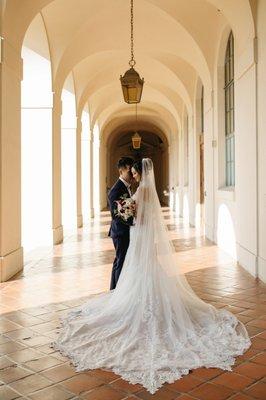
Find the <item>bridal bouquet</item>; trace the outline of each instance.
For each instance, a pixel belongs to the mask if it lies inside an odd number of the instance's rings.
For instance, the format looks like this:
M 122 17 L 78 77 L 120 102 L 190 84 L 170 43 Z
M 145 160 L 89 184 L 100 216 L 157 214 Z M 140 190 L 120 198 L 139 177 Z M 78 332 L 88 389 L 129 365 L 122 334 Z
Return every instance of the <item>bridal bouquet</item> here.
M 134 218 L 136 213 L 136 206 L 135 201 L 131 198 L 125 195 L 120 197 L 120 199 L 115 201 L 116 205 L 116 207 L 114 211 L 116 217 L 120 218 L 122 222 L 128 225 L 133 225 Z

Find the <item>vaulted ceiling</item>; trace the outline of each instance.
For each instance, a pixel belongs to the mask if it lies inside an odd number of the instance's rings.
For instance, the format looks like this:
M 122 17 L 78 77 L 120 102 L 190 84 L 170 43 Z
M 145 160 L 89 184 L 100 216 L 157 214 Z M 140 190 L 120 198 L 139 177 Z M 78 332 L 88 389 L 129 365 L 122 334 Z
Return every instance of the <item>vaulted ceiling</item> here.
M 134 115 L 134 108 L 123 102 L 119 78 L 127 69 L 130 56 L 130 0 L 6 0 L 4 7 L 5 22 L 2 28 L 2 36 L 7 37 L 10 42 L 20 50 L 22 43 L 51 60 L 53 84 L 53 90 L 60 93 L 70 79 L 74 82 L 77 104 L 77 114 L 80 114 L 85 106 L 89 107 L 92 125 L 97 121 L 102 132 L 110 132 L 119 126 L 131 122 Z M 184 111 L 191 114 L 198 80 L 202 82 L 206 93 L 211 92 L 217 61 L 217 54 L 221 37 L 225 28 L 230 26 L 236 39 L 236 52 L 240 53 L 245 41 L 254 35 L 253 15 L 256 1 L 240 0 L 134 0 L 134 20 L 136 69 L 145 80 L 142 101 L 139 107 L 139 120 L 154 124 L 168 135 L 175 134 L 180 128 Z M 16 30 L 12 30 L 10 26 L 16 26 Z

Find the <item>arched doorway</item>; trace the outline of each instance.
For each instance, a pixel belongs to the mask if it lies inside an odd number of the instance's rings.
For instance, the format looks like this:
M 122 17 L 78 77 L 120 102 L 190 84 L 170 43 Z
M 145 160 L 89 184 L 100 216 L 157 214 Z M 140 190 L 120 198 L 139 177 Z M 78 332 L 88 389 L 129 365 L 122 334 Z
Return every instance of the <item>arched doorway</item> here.
M 22 48 L 21 55 L 23 59 L 23 80 L 21 84 L 21 186 L 22 244 L 27 256 L 27 260 L 34 256 L 35 249 L 38 249 L 38 254 L 40 254 L 40 250 L 52 244 L 52 109 L 53 105 L 52 86 L 52 79 L 49 46 L 46 32 L 42 17 L 39 13 L 34 19 L 28 29 L 25 35 Z M 42 49 L 42 54 L 39 54 L 38 49 L 33 44 L 33 37 L 38 34 L 39 44 Z
M 74 82 L 73 74 L 70 74 L 65 82 L 61 97 L 62 103 L 61 130 L 61 174 L 62 196 L 62 220 L 65 233 L 71 231 L 76 225 L 77 205 L 76 201 L 77 191 L 76 156 L 76 104 Z
M 118 159 L 123 156 L 129 156 L 136 160 L 138 160 L 147 157 L 151 158 L 154 164 L 155 177 L 157 192 L 162 205 L 168 205 L 168 196 L 165 196 L 164 191 L 168 191 L 169 187 L 168 179 L 169 175 L 168 144 L 166 138 L 155 133 L 145 130 L 138 130 L 138 132 L 141 137 L 141 144 L 140 149 L 134 149 L 132 143 L 132 137 L 135 132 L 132 130 L 125 130 L 127 131 L 120 132 L 115 135 L 112 135 L 109 141 L 107 157 L 107 191 L 110 189 L 117 179 L 118 175 L 117 167 L 116 167 Z

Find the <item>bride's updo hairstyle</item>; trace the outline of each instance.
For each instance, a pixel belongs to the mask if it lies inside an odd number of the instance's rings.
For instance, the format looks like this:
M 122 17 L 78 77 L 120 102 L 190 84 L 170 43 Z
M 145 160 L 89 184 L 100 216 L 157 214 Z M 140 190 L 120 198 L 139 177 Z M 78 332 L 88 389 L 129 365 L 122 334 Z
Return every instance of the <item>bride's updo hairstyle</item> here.
M 142 160 L 140 160 L 136 161 L 133 165 L 133 167 L 137 173 L 141 176 L 142 174 Z
M 143 159 L 136 161 L 132 166 L 135 170 L 140 176 L 140 180 L 142 180 L 142 177 L 143 173 L 147 176 L 153 169 L 153 167 L 152 160 L 148 158 L 143 158 Z

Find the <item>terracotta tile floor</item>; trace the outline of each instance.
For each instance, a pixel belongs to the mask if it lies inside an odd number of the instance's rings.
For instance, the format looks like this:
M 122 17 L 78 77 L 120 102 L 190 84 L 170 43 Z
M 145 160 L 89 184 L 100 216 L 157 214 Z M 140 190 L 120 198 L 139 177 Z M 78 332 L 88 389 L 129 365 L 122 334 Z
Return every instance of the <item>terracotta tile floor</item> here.
M 233 400 L 266 399 L 266 286 L 251 276 L 211 242 L 205 238 L 201 230 L 190 227 L 166 208 L 164 210 L 165 222 L 176 250 L 176 259 L 194 289 L 201 298 L 219 308 L 227 308 L 237 315 L 239 319 L 245 323 L 252 339 L 252 347 L 242 356 L 238 358 L 232 372 L 227 372 L 214 368 L 210 369 L 200 368 L 172 384 L 167 384 L 152 396 L 139 385 L 131 385 L 112 373 L 100 370 L 95 370 L 77 374 L 67 360 L 48 346 L 58 333 L 59 318 L 73 307 L 82 303 L 92 294 L 108 290 L 112 263 L 114 254 L 112 243 L 107 236 L 110 218 L 108 212 L 103 212 L 100 216 L 74 234 L 68 235 L 64 243 L 51 249 L 37 249 L 26 257 L 26 265 L 23 272 L 8 282 L 0 284 L 0 400 L 22 399 L 49 400 L 81 399 L 94 400 L 148 399 L 171 400 Z

